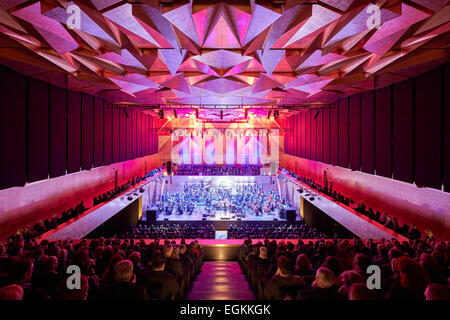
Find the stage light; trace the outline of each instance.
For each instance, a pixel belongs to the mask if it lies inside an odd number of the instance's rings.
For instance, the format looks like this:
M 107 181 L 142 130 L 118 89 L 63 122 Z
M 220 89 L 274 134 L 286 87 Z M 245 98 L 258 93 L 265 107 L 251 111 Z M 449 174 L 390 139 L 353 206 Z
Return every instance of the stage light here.
M 317 110 L 314 115 L 314 119 L 318 119 L 317 118 L 319 114 L 320 110 Z
M 195 116 L 197 120 L 199 117 L 199 111 L 197 108 L 195 111 Z
M 220 118 L 222 121 L 223 117 L 223 110 L 221 110 L 220 113 Z
M 270 118 L 272 112 L 271 110 L 268 112 L 267 119 L 271 119 Z
M 176 119 L 177 117 L 177 113 L 176 109 L 173 110 L 174 116 Z
M 278 111 L 274 111 L 274 118 L 275 120 L 279 118 L 279 111 L 277 110 Z
M 163 111 L 162 109 L 158 111 L 158 117 L 161 119 L 165 118 L 164 117 L 164 109 Z
M 245 119 L 248 119 L 248 109 L 245 109 Z

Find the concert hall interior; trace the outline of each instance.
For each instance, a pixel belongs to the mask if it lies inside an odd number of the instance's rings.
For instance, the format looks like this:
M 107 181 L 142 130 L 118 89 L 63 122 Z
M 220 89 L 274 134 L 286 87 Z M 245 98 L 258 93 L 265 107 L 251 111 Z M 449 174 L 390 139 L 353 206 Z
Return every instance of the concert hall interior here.
M 450 300 L 450 5 L 448 0 L 239 0 L 233 1 L 177 0 L 0 0 L 0 253 L 0 300 Z M 78 275 L 81 287 L 69 288 L 70 276 Z

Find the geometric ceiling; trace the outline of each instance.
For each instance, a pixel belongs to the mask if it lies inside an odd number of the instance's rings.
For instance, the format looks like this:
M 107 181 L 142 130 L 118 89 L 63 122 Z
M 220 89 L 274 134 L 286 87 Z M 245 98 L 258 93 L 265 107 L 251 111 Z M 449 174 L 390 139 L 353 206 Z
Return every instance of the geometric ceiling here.
M 26 74 L 68 88 L 100 96 L 113 103 L 196 105 L 282 105 L 332 102 L 343 96 L 384 86 L 415 76 L 449 60 L 450 20 L 449 0 L 378 0 L 380 28 L 371 28 L 378 23 L 371 8 L 373 1 L 356 0 L 286 1 L 280 6 L 280 1 L 232 1 L 213 4 L 203 1 L 177 1 L 167 3 L 156 0 L 127 1 L 111 0 L 48 0 L 42 1 L 0 0 L 0 63 Z M 65 12 L 74 5 L 78 6 L 80 15 L 79 28 L 71 29 L 75 15 Z

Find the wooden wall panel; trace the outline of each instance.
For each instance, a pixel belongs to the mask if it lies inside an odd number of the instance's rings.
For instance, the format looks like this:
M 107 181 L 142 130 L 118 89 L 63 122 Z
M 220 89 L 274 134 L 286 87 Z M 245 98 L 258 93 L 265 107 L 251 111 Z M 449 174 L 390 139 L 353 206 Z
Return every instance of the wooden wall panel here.
M 339 165 L 339 111 L 339 107 L 337 103 L 332 105 L 331 104 L 330 113 L 331 120 L 330 129 L 330 142 L 331 148 L 330 159 L 330 163 L 334 165 Z
M 67 132 L 67 119 L 68 103 L 67 90 L 57 86 L 51 86 L 50 109 L 50 178 L 61 176 L 66 174 Z
M 375 160 L 374 162 L 375 153 L 374 136 L 375 132 L 374 125 L 375 122 L 374 117 L 374 92 L 361 93 L 361 167 L 362 171 L 370 174 L 374 174 Z
M 350 167 L 349 166 L 349 149 L 348 145 L 349 139 L 349 134 L 348 113 L 348 98 L 344 98 L 339 101 L 339 148 L 338 152 L 339 156 L 339 166 L 346 168 Z
M 413 182 L 413 106 L 413 80 L 407 80 L 393 86 L 393 142 L 393 177 L 395 179 L 411 183 Z
M 329 164 L 330 162 L 330 107 L 328 106 L 324 108 L 322 112 L 323 112 L 323 162 Z
M 103 100 L 97 97 L 94 97 L 94 143 L 93 147 L 94 155 L 94 167 L 98 167 L 103 165 L 103 161 L 104 143 L 103 139 L 104 129 L 103 124 L 104 126 L 104 111 Z
M 69 174 L 70 173 L 80 171 L 81 165 L 81 104 L 82 94 L 78 92 L 73 91 L 69 91 L 68 94 L 68 145 L 67 143 L 68 151 L 68 166 L 67 170 Z
M 415 85 L 416 113 L 415 117 L 416 121 L 415 148 L 415 181 L 418 185 L 440 189 L 441 187 L 441 129 L 442 89 L 441 85 L 442 77 L 442 69 L 435 69 L 424 74 L 418 77 Z
M 0 99 L 0 149 L 2 152 L 0 159 L 0 188 L 3 189 L 12 187 L 25 185 L 26 179 L 26 86 L 27 80 L 24 76 L 1 66 Z
M 81 166 L 83 170 L 90 170 L 93 166 L 93 150 L 94 128 L 94 123 L 93 100 L 93 96 L 84 93 L 82 97 L 82 153 L 82 161 Z
M 361 170 L 361 134 L 360 101 L 361 97 L 359 93 L 349 98 L 349 151 L 350 159 L 349 157 L 350 165 L 351 170 Z
M 50 87 L 48 83 L 32 78 L 30 78 L 28 88 L 28 140 L 27 178 L 27 182 L 32 182 L 47 179 L 49 172 L 49 91 Z

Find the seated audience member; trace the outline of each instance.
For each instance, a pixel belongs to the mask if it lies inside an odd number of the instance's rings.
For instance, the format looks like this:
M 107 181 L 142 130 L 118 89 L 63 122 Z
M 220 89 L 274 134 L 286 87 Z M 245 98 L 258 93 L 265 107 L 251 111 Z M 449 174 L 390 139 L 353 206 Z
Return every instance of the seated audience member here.
M 360 253 L 355 255 L 354 260 L 353 266 L 353 270 L 357 272 L 365 278 L 367 277 L 367 268 L 371 265 L 373 264 L 371 258 L 364 254 Z
M 69 289 L 67 282 L 68 279 L 66 278 L 60 281 L 60 282 L 56 288 L 55 293 L 53 297 L 54 300 L 86 300 L 88 295 L 89 286 L 88 279 L 85 275 L 80 275 L 80 287 L 78 290 L 77 288 Z
M 338 292 L 348 297 L 349 295 L 350 289 L 353 284 L 358 283 L 363 283 L 364 281 L 363 277 L 357 272 L 353 270 L 347 270 L 341 274 L 341 279 L 343 283 Z
M 130 253 L 128 257 L 129 260 L 133 263 L 133 267 L 134 273 L 136 276 L 137 278 L 137 275 L 146 270 L 141 264 L 141 257 L 140 253 L 141 252 L 135 251 L 131 253 Z
M 60 277 L 57 272 L 58 264 L 58 260 L 56 256 L 51 256 L 46 258 L 43 264 L 43 270 L 32 279 L 32 283 L 33 287 L 43 289 L 50 298 L 54 293 L 57 286 L 60 281 Z
M 262 246 L 259 250 L 259 256 L 255 259 L 254 268 L 254 269 L 256 273 L 256 278 L 259 280 L 265 280 L 266 274 L 267 271 L 270 265 L 270 262 L 268 258 L 268 251 L 266 247 Z
M 157 299 L 161 300 L 174 299 L 176 294 L 179 290 L 179 286 L 175 278 L 172 274 L 164 272 L 166 260 L 162 254 L 158 251 L 154 253 L 152 260 L 152 269 L 148 271 L 141 273 L 140 278 L 137 279 L 137 283 L 141 284 L 146 286 L 148 295 L 150 299 Z
M 21 286 L 14 284 L 3 287 L 1 288 L 0 289 L 0 301 L 3 300 L 23 300 L 24 294 L 24 290 Z
M 437 262 L 435 258 L 431 255 L 427 253 L 422 253 L 420 256 L 420 264 L 428 274 L 430 283 L 445 284 L 447 283 L 446 279 L 444 279 L 440 265 Z
M 393 283 L 387 294 L 388 299 L 405 300 L 422 300 L 425 298 L 424 293 L 429 281 L 426 272 L 420 264 L 411 258 L 406 256 L 401 256 L 396 263 L 396 268 L 399 273 L 400 279 Z
M 355 283 L 350 287 L 348 297 L 349 300 L 376 300 L 376 295 L 374 291 L 367 288 L 367 287 L 364 283 L 358 282 L 359 283 Z
M 316 273 L 316 279 L 313 283 L 310 289 L 303 290 L 299 291 L 297 296 L 297 300 L 336 300 L 345 299 L 345 296 L 338 293 L 338 289 L 335 284 L 336 283 L 335 278 L 333 272 L 329 269 L 325 267 L 320 267 Z
M 413 240 L 420 239 L 421 235 L 421 232 L 415 227 L 417 226 L 413 224 L 407 235 L 408 238 Z
M 188 254 L 186 245 L 184 244 L 183 243 L 180 247 L 179 258 L 180 256 L 180 261 L 185 271 L 186 270 L 191 270 L 193 265 L 193 261 L 192 257 Z
M 177 278 L 175 279 L 180 280 L 183 275 L 183 269 L 179 259 L 179 252 L 177 248 L 175 248 L 171 245 L 167 245 L 163 247 L 162 253 L 165 259 L 165 267 L 164 271 L 172 274 Z
M 434 283 L 430 283 L 427 287 L 425 291 L 425 296 L 426 300 L 450 300 L 450 288 L 446 285 Z
M 144 286 L 132 283 L 133 277 L 133 263 L 129 260 L 122 260 L 115 264 L 114 269 L 114 282 L 110 284 L 105 284 L 100 287 L 100 299 L 125 300 L 149 300 Z
M 315 275 L 315 271 L 312 267 L 311 263 L 307 256 L 305 254 L 301 254 L 297 257 L 294 274 L 298 275 L 302 277 L 309 276 L 313 276 Z
M 280 256 L 277 261 L 278 265 L 278 269 L 274 276 L 268 281 L 264 289 L 264 295 L 266 299 L 271 300 L 281 300 L 285 298 L 283 291 L 290 291 L 290 289 L 298 289 L 306 284 L 305 283 L 304 280 L 299 276 L 292 274 L 292 263 L 290 259 L 284 256 Z
M 8 275 L 10 284 L 14 284 L 18 285 L 22 287 L 24 292 L 23 300 L 46 300 L 50 297 L 41 289 L 32 287 L 30 282 L 32 277 L 34 265 L 33 264 L 33 260 L 30 258 L 20 258 L 10 264 L 9 269 Z

